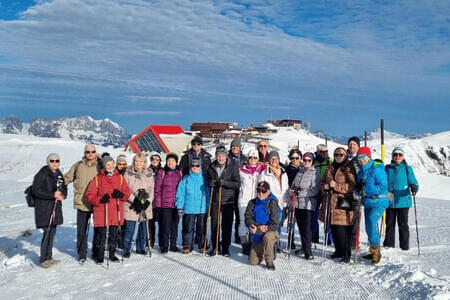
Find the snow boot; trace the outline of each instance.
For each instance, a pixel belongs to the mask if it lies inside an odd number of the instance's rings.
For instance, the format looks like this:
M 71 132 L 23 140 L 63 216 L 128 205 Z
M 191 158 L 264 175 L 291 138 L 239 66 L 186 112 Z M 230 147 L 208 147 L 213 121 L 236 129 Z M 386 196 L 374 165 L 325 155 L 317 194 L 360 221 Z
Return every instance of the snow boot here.
M 369 253 L 361 257 L 364 259 L 371 260 L 373 259 L 373 254 L 371 250 L 371 248 L 369 248 Z
M 274 271 L 275 270 L 275 266 L 273 262 L 267 262 L 266 265 L 268 270 Z
M 380 246 L 378 245 L 376 246 L 372 246 L 371 245 L 370 250 L 372 254 L 372 263 L 374 264 L 378 264 L 380 262 L 381 258 Z

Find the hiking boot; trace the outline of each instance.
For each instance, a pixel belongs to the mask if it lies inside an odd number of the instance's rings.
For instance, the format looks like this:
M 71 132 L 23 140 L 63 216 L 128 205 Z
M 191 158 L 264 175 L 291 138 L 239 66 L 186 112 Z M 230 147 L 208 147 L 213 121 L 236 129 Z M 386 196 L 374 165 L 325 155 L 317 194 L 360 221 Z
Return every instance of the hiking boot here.
M 143 250 L 136 251 L 137 254 L 146 255 L 146 251 L 144 250 Z
M 335 252 L 331 255 L 329 256 L 334 259 L 336 258 L 340 258 L 344 257 L 340 254 L 336 252 Z
M 208 253 L 209 257 L 210 255 L 211 257 L 217 255 L 215 254 L 220 254 L 220 252 L 218 251 L 215 250 L 217 249 L 213 249 Z
M 176 246 L 171 246 L 169 249 L 169 251 L 174 252 L 180 252 L 180 249 Z
M 49 261 L 49 262 L 52 266 L 56 265 L 60 263 L 60 260 L 51 259 L 47 261 Z
M 168 248 L 166 247 L 162 247 L 161 249 L 160 247 L 161 254 L 167 254 L 168 252 Z
M 294 251 L 295 255 L 301 256 L 300 255 L 304 254 L 304 250 L 302 249 L 297 249 L 296 251 L 295 249 L 295 253 Z
M 369 253 L 361 257 L 364 259 L 371 260 L 372 260 L 373 256 L 372 251 L 371 253 L 371 248 L 369 248 Z
M 307 260 L 313 260 L 314 258 L 314 256 L 313 255 L 305 254 L 304 258 Z
M 123 257 L 126 258 L 130 258 L 130 252 L 125 252 L 127 253 L 124 253 Z
M 274 271 L 275 270 L 275 266 L 273 262 L 267 262 L 266 265 L 268 270 Z
M 119 259 L 113 254 L 114 255 L 110 255 L 109 258 L 111 262 L 119 262 Z
M 225 257 L 230 257 L 230 253 L 227 249 L 226 251 L 222 251 L 221 255 Z
M 103 264 L 104 260 L 103 258 L 96 258 L 95 261 L 96 264 Z
M 372 254 L 372 263 L 374 264 L 378 264 L 380 262 L 381 258 L 380 246 L 378 245 L 376 246 L 372 246 L 371 245 L 370 250 Z
M 190 247 L 184 247 L 182 252 L 183 254 L 187 254 L 191 253 L 192 249 L 191 251 Z
M 51 260 L 47 260 L 41 263 L 40 264 L 41 267 L 45 269 L 47 269 L 51 267 L 52 266 L 53 266 L 50 261 Z
M 339 261 L 339 263 L 344 264 L 348 264 L 350 261 L 350 257 L 347 257 L 346 256 L 342 257 Z

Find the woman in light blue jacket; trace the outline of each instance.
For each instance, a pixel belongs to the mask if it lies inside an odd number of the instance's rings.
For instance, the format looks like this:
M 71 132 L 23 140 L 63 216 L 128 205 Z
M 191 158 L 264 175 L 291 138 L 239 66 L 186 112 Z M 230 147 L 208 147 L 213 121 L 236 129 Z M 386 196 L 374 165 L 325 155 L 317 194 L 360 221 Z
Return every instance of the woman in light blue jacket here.
M 179 214 L 183 216 L 182 225 L 182 235 L 183 253 L 187 254 L 193 251 L 194 241 L 198 244 L 199 251 L 203 253 L 207 249 L 203 249 L 204 243 L 204 238 L 206 215 L 208 209 L 210 192 L 209 188 L 205 182 L 205 179 L 201 169 L 201 164 L 199 160 L 193 158 L 192 162 L 190 172 L 182 178 L 178 185 L 175 204 L 179 212 Z
M 388 181 L 388 187 L 390 202 L 389 208 L 386 211 L 386 234 L 383 246 L 386 247 L 395 247 L 395 225 L 397 220 L 399 231 L 400 248 L 403 250 L 409 250 L 409 235 L 408 216 L 409 208 L 412 207 L 412 198 L 411 193 L 416 194 L 418 190 L 418 183 L 413 171 L 412 167 L 407 164 L 404 158 L 404 150 L 400 147 L 395 147 L 392 153 L 392 163 L 386 166 L 386 170 Z

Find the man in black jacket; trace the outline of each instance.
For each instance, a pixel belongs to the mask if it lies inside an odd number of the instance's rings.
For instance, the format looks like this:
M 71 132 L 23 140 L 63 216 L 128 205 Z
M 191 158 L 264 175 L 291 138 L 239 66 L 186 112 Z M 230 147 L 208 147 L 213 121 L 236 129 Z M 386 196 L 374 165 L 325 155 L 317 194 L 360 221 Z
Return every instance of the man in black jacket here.
M 211 163 L 211 155 L 201 147 L 203 147 L 203 139 L 199 136 L 195 136 L 191 142 L 191 148 L 185 152 L 180 161 L 179 166 L 182 171 L 183 175 L 189 174 L 189 172 L 193 159 L 197 159 L 200 160 L 203 174 L 207 174 L 208 169 Z
M 210 166 L 207 173 L 209 186 L 214 189 L 213 192 L 213 198 L 211 210 L 211 233 L 212 249 L 209 255 L 214 256 L 220 249 L 216 249 L 217 243 L 219 209 L 220 211 L 222 238 L 221 247 L 221 254 L 227 257 L 230 256 L 229 249 L 231 242 L 231 238 L 234 208 L 236 204 L 235 202 L 236 192 L 240 187 L 240 182 L 239 167 L 228 159 L 226 150 L 224 145 L 220 144 L 216 149 L 216 160 Z M 221 204 L 219 207 L 219 200 Z

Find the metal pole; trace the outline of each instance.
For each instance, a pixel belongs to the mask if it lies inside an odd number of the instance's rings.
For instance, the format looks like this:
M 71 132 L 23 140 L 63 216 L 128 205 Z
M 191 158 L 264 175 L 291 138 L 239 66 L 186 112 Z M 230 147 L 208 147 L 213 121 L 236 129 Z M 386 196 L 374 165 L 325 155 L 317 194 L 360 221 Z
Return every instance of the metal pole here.
M 381 159 L 384 163 L 385 159 L 385 154 L 384 135 L 384 119 L 381 119 L 380 129 L 381 131 Z M 380 235 L 381 238 L 381 235 L 385 236 L 386 218 L 386 213 L 384 210 L 381 221 L 379 236 Z
M 420 255 L 420 244 L 419 239 L 418 222 L 417 217 L 416 200 L 415 193 L 413 193 L 414 210 L 415 214 L 415 221 L 416 229 L 417 243 L 418 251 L 418 255 Z
M 365 131 L 364 134 L 364 146 L 368 147 L 367 146 L 367 131 Z
M 206 255 L 207 244 L 208 232 L 208 221 L 210 218 L 211 212 L 212 200 L 214 191 L 214 187 L 212 187 L 211 190 L 210 194 L 210 198 L 208 210 L 208 213 L 206 221 L 205 237 L 204 238 L 203 254 Z

